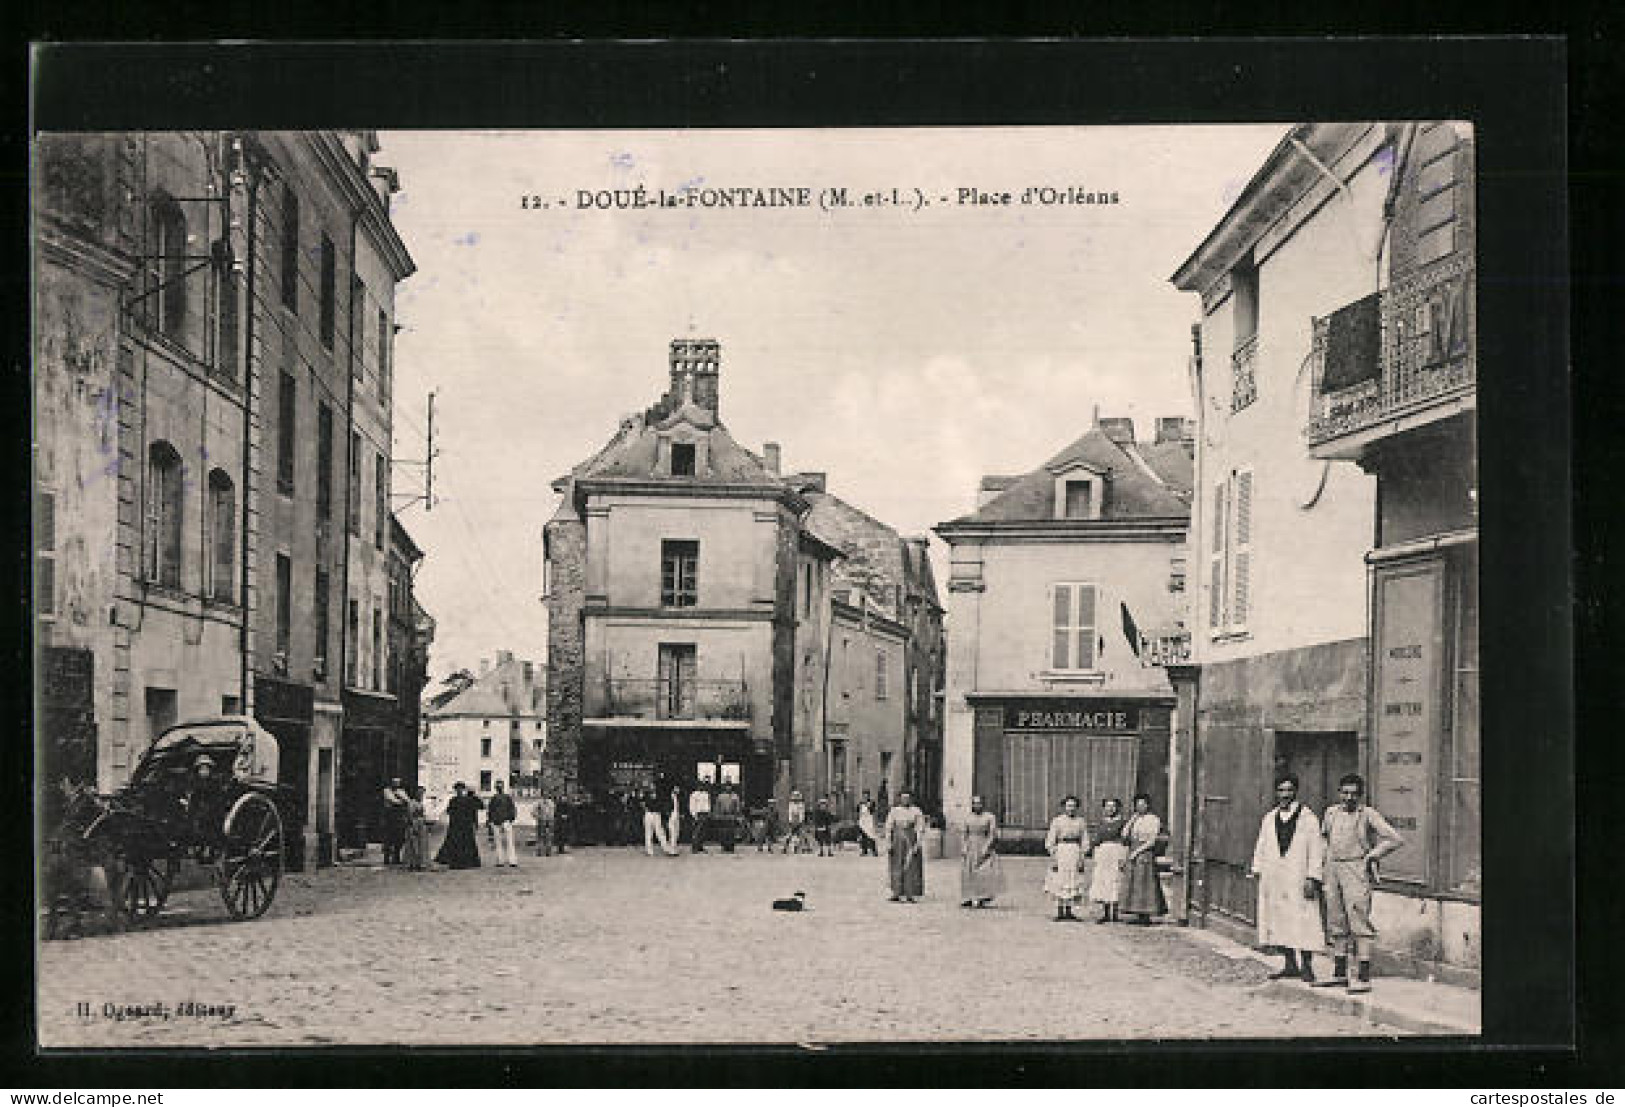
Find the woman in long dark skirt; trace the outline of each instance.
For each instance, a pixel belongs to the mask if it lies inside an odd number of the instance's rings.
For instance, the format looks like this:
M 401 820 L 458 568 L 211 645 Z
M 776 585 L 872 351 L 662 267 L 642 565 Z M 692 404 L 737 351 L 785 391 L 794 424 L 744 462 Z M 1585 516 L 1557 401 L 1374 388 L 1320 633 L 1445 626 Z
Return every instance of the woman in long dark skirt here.
M 898 803 L 889 810 L 883 833 L 888 851 L 891 900 L 912 903 L 923 894 L 923 842 L 927 824 L 925 815 L 914 803 L 910 792 L 902 791 Z
M 447 803 L 448 828 L 446 837 L 434 860 L 452 869 L 463 869 L 481 867 L 476 838 L 478 812 L 485 806 L 477 795 L 468 792 L 464 783 L 459 781 L 454 786 L 454 795 Z

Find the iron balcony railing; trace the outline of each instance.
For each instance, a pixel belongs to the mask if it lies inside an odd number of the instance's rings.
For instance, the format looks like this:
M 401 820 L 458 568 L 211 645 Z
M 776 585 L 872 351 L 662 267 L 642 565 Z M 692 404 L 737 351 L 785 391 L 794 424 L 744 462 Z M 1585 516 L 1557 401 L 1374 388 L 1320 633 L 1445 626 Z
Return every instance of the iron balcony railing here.
M 1191 636 L 1188 630 L 1140 634 L 1140 659 L 1143 667 L 1159 667 L 1189 663 L 1191 659 Z
M 1476 335 L 1475 274 L 1471 259 L 1453 255 L 1399 278 L 1386 290 L 1358 300 L 1324 318 L 1314 318 L 1312 356 L 1314 391 L 1306 435 L 1312 448 L 1444 400 L 1470 394 L 1476 385 Z
M 711 720 L 750 722 L 752 714 L 747 685 L 744 680 L 652 679 L 611 678 L 603 681 L 603 714 L 611 717 L 659 720 Z
M 1231 408 L 1233 413 L 1238 412 L 1251 405 L 1257 399 L 1256 366 L 1258 347 L 1258 336 L 1254 334 L 1242 342 L 1232 353 L 1232 387 Z

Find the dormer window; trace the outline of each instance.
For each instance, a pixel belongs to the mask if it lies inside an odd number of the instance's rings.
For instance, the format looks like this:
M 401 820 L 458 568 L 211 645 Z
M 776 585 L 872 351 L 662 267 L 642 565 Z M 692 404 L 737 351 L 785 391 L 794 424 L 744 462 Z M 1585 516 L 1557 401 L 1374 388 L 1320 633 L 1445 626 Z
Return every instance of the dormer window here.
M 695 476 L 695 461 L 696 447 L 690 443 L 673 443 L 671 450 L 671 475 L 676 476 Z
M 1092 514 L 1094 486 L 1090 480 L 1067 480 L 1065 484 L 1064 514 L 1066 518 L 1089 518 Z
M 1055 481 L 1055 518 L 1059 520 L 1082 520 L 1097 519 L 1101 517 L 1105 489 L 1104 474 L 1086 466 L 1077 466 L 1057 475 Z

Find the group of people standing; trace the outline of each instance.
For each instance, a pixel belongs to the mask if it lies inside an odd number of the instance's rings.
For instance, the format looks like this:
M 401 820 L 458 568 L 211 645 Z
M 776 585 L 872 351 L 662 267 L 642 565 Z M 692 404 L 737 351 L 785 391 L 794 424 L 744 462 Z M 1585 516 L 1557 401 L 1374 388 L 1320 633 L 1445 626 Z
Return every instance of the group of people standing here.
M 1299 783 L 1297 776 L 1283 773 L 1275 782 L 1276 805 L 1263 816 L 1248 876 L 1258 881 L 1257 912 L 1258 944 L 1282 951 L 1285 963 L 1271 978 L 1298 978 L 1316 987 L 1345 985 L 1350 993 L 1370 992 L 1372 944 L 1376 933 L 1371 921 L 1372 892 L 1381 859 L 1403 846 L 1403 839 L 1377 810 L 1365 803 L 1365 781 L 1353 772 L 1340 778 L 1337 803 L 1327 808 L 1323 819 L 1298 801 Z M 1331 978 L 1317 981 L 1312 960 L 1330 946 L 1334 960 Z
M 382 830 L 384 861 L 386 865 L 402 866 L 413 871 L 423 871 L 427 862 L 427 817 L 424 799 L 425 790 L 421 785 L 407 790 L 399 777 L 393 777 L 382 791 Z
M 1167 914 L 1167 905 L 1157 870 L 1156 858 L 1166 851 L 1168 840 L 1159 817 L 1152 810 L 1148 793 L 1134 796 L 1134 813 L 1125 820 L 1119 798 L 1103 800 L 1101 817 L 1092 831 L 1079 814 L 1080 802 L 1074 795 L 1064 799 L 1061 812 L 1051 821 L 1044 845 L 1052 861 L 1044 886 L 1056 905 L 1055 921 L 1080 921 L 1074 909 L 1087 899 L 1099 905 L 1098 923 L 1117 921 L 1126 911 L 1134 924 L 1149 925 L 1152 918 Z M 1095 864 L 1088 888 L 1083 888 L 1084 859 L 1092 857 Z

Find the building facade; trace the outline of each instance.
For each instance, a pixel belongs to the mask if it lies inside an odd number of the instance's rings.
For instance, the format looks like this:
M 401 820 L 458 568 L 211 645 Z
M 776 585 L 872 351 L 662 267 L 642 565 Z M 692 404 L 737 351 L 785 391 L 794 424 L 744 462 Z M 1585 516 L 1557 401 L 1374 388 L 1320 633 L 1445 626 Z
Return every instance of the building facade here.
M 230 136 L 216 134 L 40 135 L 35 147 L 36 347 L 34 382 L 34 614 L 40 683 L 37 722 L 43 781 L 71 780 L 109 790 L 123 783 L 148 742 L 168 726 L 190 717 L 243 712 L 251 694 L 245 686 L 245 614 L 253 597 L 243 543 L 249 387 L 242 344 L 245 189 L 233 171 L 236 149 Z
M 544 670 L 533 661 L 516 658 L 510 651 L 499 651 L 494 662 L 482 660 L 479 674 L 453 675 L 446 688 L 429 699 L 422 714 L 423 737 L 415 775 L 424 789 L 427 808 L 438 816 L 459 781 L 487 799 L 498 783 L 520 799 L 536 793 L 542 757 L 547 743 Z
M 649 411 L 626 418 L 609 444 L 554 485 L 562 504 L 544 530 L 549 614 L 549 744 L 542 768 L 544 788 L 604 803 L 648 788 L 731 782 L 753 808 L 792 790 L 822 794 L 843 781 L 850 792 L 862 778 L 854 736 L 884 745 L 902 784 L 911 751 L 904 694 L 908 631 L 898 617 L 905 597 L 930 583 L 910 582 L 897 533 L 826 495 L 821 474 L 780 475 L 778 448 L 770 443 L 759 456 L 739 445 L 718 417 L 721 348 L 715 341 L 684 339 L 671 344 L 669 390 Z M 848 671 L 831 653 L 839 636 L 870 641 L 890 621 L 885 706 L 858 719 L 840 696 Z M 853 596 L 853 573 L 886 597 L 886 614 Z M 871 544 L 895 565 L 883 581 L 866 565 Z M 878 745 L 863 771 L 878 773 L 883 760 Z M 850 515 L 865 520 L 849 529 L 832 521 Z
M 300 795 L 289 838 L 292 857 L 327 856 L 345 819 L 340 798 L 346 712 L 357 750 L 374 707 L 395 722 L 395 701 L 383 695 L 389 518 L 389 386 L 394 284 L 412 273 L 412 262 L 388 220 L 393 174 L 370 163 L 378 145 L 370 132 L 43 135 L 37 146 L 38 346 L 36 380 L 36 566 L 40 577 L 41 737 L 47 761 L 108 791 L 122 784 L 147 741 L 174 721 L 223 713 L 250 713 L 280 739 L 280 777 Z M 344 701 L 349 687 L 376 695 L 377 705 Z M 347 594 L 357 599 L 353 629 L 343 621 Z M 356 651 L 353 671 L 340 672 L 345 651 Z
M 1478 943 L 1476 524 L 1474 434 L 1472 139 L 1464 125 L 1437 123 L 1303 125 L 1292 128 L 1220 223 L 1175 274 L 1174 284 L 1203 298 L 1193 375 L 1200 414 L 1196 513 L 1191 547 L 1202 568 L 1196 620 L 1195 850 L 1202 859 L 1192 909 L 1222 919 L 1252 920 L 1253 892 L 1244 879 L 1253 829 L 1279 771 L 1298 773 L 1305 800 L 1318 808 L 1332 801 L 1339 775 L 1359 770 L 1369 782 L 1373 801 L 1407 837 L 1407 846 L 1386 860 L 1374 911 L 1390 956 L 1476 966 Z
M 962 821 L 976 795 L 997 815 L 1004 837 L 1039 842 L 1065 796 L 1077 795 L 1092 819 L 1103 799 L 1148 792 L 1160 814 L 1171 811 L 1169 773 L 1174 691 L 1164 666 L 1180 659 L 1186 647 L 1186 547 L 1193 466 L 1187 420 L 1158 419 L 1155 440 L 1138 443 L 1131 419 L 1104 419 L 1036 470 L 1020 476 L 984 478 L 977 511 L 934 528 L 951 549 L 946 714 L 942 784 L 947 821 Z

